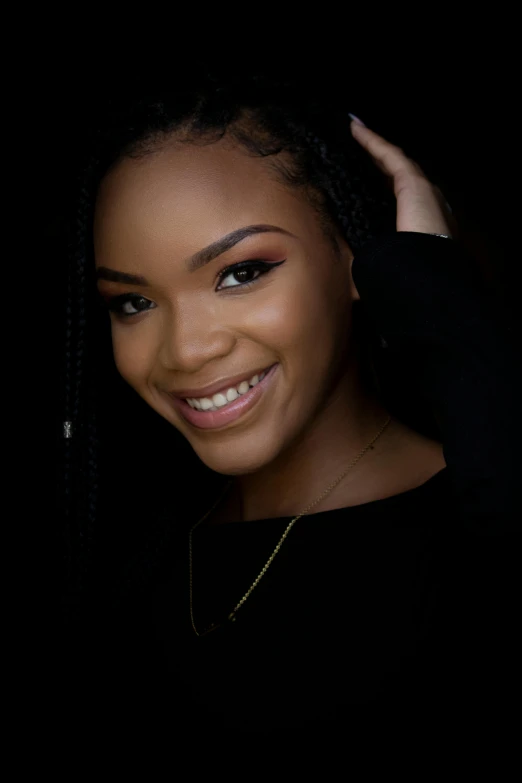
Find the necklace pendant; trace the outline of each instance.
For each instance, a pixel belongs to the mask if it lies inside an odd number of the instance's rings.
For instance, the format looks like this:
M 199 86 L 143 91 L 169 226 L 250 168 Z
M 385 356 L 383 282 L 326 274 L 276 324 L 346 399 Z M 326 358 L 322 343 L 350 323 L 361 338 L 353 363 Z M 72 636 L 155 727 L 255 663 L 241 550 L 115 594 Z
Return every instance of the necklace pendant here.
M 214 623 L 209 626 L 209 627 L 199 634 L 200 638 L 209 634 L 213 631 L 217 629 L 221 626 L 221 623 Z
M 218 629 L 223 627 L 227 622 L 236 622 L 235 612 L 231 612 L 225 619 L 220 622 L 213 623 L 209 626 L 203 631 L 198 633 L 198 637 L 203 637 Z

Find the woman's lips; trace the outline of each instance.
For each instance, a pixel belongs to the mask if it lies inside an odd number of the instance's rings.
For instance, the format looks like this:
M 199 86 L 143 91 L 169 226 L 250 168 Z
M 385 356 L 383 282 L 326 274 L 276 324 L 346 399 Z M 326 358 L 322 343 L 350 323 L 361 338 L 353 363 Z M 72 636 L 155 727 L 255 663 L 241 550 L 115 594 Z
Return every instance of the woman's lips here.
M 270 385 L 279 366 L 278 362 L 269 368 L 263 380 L 233 401 L 216 411 L 199 411 L 193 408 L 183 399 L 170 397 L 171 401 L 186 421 L 199 429 L 213 429 L 223 427 L 238 419 L 253 407 L 263 395 Z

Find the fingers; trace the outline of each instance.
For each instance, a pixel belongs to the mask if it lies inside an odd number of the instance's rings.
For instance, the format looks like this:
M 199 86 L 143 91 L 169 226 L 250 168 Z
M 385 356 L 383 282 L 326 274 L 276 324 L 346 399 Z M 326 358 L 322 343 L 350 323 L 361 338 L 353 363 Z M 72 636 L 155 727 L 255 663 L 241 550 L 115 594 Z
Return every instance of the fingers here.
M 393 188 L 397 203 L 397 214 L 396 225 L 397 231 L 409 231 L 440 234 L 452 236 L 454 232 L 452 228 L 454 223 L 439 189 L 431 183 L 417 163 L 406 156 L 402 149 L 392 144 L 367 127 L 353 120 L 350 127 L 353 137 L 370 155 L 377 166 L 393 183 Z
M 352 135 L 373 158 L 376 164 L 382 172 L 394 179 L 401 174 L 407 174 L 425 177 L 424 173 L 418 164 L 406 156 L 402 149 L 392 144 L 370 129 L 352 120 L 351 127 Z

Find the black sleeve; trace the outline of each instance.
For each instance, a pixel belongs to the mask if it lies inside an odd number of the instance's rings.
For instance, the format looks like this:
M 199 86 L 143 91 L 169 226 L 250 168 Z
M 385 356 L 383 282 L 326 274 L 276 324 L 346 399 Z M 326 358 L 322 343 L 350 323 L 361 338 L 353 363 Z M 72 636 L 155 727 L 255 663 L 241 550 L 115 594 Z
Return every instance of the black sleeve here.
M 354 258 L 352 272 L 356 287 L 377 332 L 388 344 L 389 350 L 410 361 L 421 393 L 429 405 L 438 424 L 448 471 L 462 512 L 482 515 L 507 513 L 512 520 L 514 513 L 522 510 L 521 429 L 520 417 L 521 383 L 520 361 L 514 323 L 502 317 L 482 287 L 474 264 L 455 241 L 423 233 L 400 232 L 394 235 L 367 244 Z

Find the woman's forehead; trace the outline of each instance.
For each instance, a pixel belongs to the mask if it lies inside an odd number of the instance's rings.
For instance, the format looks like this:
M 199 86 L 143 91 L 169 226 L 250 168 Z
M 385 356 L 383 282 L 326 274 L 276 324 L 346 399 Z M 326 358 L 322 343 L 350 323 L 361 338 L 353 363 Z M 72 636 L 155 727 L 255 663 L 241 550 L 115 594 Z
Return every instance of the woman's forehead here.
M 157 209 L 164 205 L 170 208 L 181 207 L 188 201 L 210 201 L 218 205 L 222 200 L 229 204 L 240 203 L 246 198 L 255 203 L 276 198 L 287 190 L 278 181 L 272 168 L 264 158 L 250 155 L 240 148 L 219 142 L 203 145 L 198 145 L 178 142 L 166 144 L 154 151 L 143 156 L 122 159 L 103 180 L 98 197 L 98 205 L 116 202 L 117 206 L 130 208 L 137 202 L 142 210 L 149 205 Z
M 311 209 L 304 198 L 279 182 L 272 168 L 261 158 L 251 156 L 240 149 L 219 143 L 205 145 L 169 144 L 150 154 L 137 158 L 125 158 L 104 177 L 97 199 L 95 225 L 95 240 L 98 246 L 114 245 L 115 237 L 124 244 L 175 240 L 184 244 L 183 235 L 188 240 L 184 252 L 188 254 L 241 226 L 257 223 L 276 224 L 297 235 L 310 221 Z

